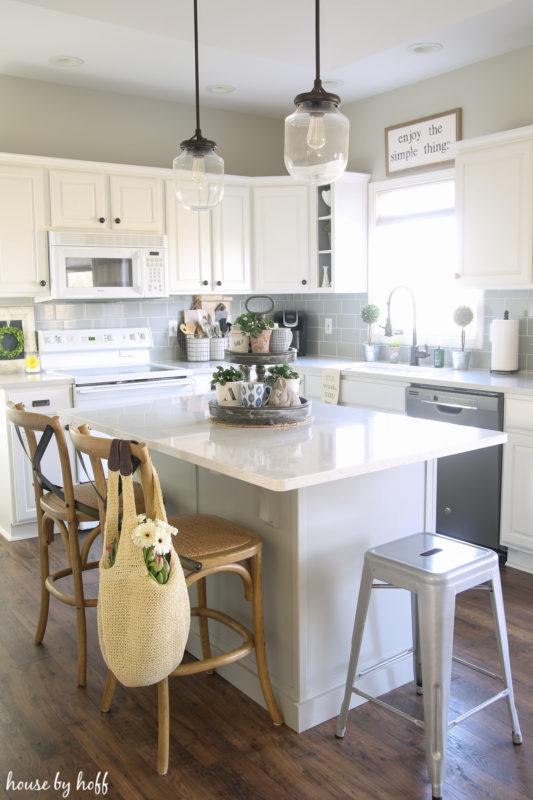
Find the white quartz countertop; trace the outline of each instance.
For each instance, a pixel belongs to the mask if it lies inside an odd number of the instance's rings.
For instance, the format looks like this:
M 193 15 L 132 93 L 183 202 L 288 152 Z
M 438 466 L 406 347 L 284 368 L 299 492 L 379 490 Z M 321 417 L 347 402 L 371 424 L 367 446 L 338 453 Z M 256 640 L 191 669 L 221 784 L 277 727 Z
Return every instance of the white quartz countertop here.
M 47 385 L 69 385 L 73 382 L 73 378 L 67 375 L 61 373 L 50 371 L 42 371 L 38 373 L 27 373 L 24 371 L 4 371 L 0 373 L 0 388 L 5 390 L 22 388 L 26 389 L 34 386 L 37 388 Z
M 430 365 L 411 366 L 406 363 L 352 361 L 313 356 L 299 358 L 294 366 L 303 373 L 320 374 L 323 368 L 333 368 L 341 370 L 343 379 L 374 378 L 378 380 L 388 379 L 409 384 L 425 384 L 439 386 L 446 386 L 457 389 L 497 392 L 505 394 L 533 394 L 533 373 L 521 372 L 511 375 L 492 374 L 489 370 L 457 370 L 450 367 L 436 368 Z
M 133 404 L 127 408 L 67 409 L 58 412 L 65 421 L 80 423 L 86 422 L 93 428 L 112 436 L 145 442 L 151 449 L 273 491 L 287 491 L 504 443 L 508 437 L 503 433 L 367 410 L 336 406 L 313 401 L 311 423 L 277 429 L 228 427 L 210 422 L 208 404 L 211 394 L 157 400 Z

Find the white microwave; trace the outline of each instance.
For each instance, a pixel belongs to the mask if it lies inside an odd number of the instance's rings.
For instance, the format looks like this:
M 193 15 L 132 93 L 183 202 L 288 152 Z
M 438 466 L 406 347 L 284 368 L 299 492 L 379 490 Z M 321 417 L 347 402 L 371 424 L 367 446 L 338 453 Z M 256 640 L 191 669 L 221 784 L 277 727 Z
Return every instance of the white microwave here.
M 50 231 L 48 235 L 51 288 L 51 294 L 54 299 L 115 299 L 168 297 L 168 257 L 167 236 L 156 235 Z

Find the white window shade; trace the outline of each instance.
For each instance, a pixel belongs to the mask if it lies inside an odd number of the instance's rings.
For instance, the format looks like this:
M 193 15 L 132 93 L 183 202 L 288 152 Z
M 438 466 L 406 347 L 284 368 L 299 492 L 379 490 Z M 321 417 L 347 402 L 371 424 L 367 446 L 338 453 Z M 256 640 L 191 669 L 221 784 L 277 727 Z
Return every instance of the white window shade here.
M 381 315 L 373 337 L 378 342 L 389 342 L 379 325 L 385 325 L 387 313 L 387 299 L 394 288 L 400 285 L 409 287 L 415 296 L 416 306 L 416 324 L 418 344 L 439 345 L 460 348 L 461 330 L 453 321 L 453 311 L 460 305 L 469 305 L 474 313 L 474 320 L 466 329 L 466 347 L 481 347 L 483 326 L 483 293 L 479 290 L 467 288 L 455 279 L 457 251 L 454 205 L 454 171 L 448 170 L 370 184 L 369 233 L 369 302 L 380 307 Z M 404 344 L 412 344 L 413 306 L 410 292 L 399 288 L 391 298 L 391 317 L 393 329 L 403 331 L 393 336 Z

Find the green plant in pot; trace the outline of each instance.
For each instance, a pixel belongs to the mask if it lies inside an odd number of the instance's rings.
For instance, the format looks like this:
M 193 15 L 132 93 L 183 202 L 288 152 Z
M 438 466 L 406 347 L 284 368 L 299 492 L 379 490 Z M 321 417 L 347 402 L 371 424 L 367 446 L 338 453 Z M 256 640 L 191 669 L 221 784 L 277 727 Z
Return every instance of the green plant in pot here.
M 361 318 L 368 326 L 368 342 L 363 345 L 364 349 L 365 359 L 367 361 L 374 361 L 378 360 L 380 349 L 380 344 L 372 344 L 372 326 L 379 320 L 380 310 L 375 304 L 366 304 L 361 310 Z
M 278 378 L 284 378 L 290 388 L 292 388 L 298 395 L 299 393 L 300 375 L 286 363 L 280 365 L 276 365 L 268 367 L 265 383 L 270 386 L 274 387 L 275 383 Z
M 452 361 L 454 369 L 468 369 L 470 361 L 471 352 L 465 349 L 465 343 L 466 335 L 465 328 L 473 321 L 474 315 L 472 309 L 464 304 L 455 309 L 453 316 L 454 322 L 461 327 L 461 351 L 456 350 L 452 351 Z
M 243 379 L 243 375 L 242 371 L 234 367 L 225 367 L 219 366 L 212 375 L 211 388 L 215 388 L 217 395 L 217 401 L 220 406 L 236 406 L 241 405 L 241 388 Z
M 271 330 L 274 326 L 273 320 L 268 318 L 259 316 L 252 312 L 246 312 L 235 318 L 235 324 L 240 326 L 241 331 L 250 336 L 251 342 L 252 352 L 261 353 L 268 353 Z

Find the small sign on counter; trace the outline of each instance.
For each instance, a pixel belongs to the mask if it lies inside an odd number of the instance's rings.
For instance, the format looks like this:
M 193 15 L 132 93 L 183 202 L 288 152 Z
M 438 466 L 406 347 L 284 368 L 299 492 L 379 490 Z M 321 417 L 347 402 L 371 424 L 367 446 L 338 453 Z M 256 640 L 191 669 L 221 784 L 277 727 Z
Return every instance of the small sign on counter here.
M 338 404 L 340 383 L 341 370 L 337 369 L 325 368 L 322 371 L 322 377 L 321 398 L 322 402 L 334 404 Z

